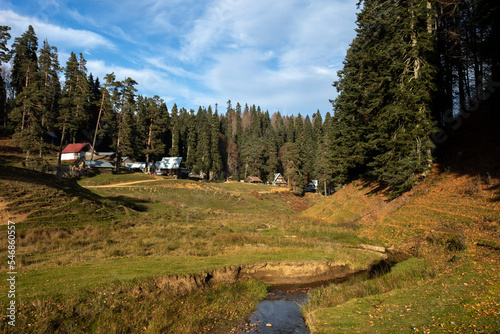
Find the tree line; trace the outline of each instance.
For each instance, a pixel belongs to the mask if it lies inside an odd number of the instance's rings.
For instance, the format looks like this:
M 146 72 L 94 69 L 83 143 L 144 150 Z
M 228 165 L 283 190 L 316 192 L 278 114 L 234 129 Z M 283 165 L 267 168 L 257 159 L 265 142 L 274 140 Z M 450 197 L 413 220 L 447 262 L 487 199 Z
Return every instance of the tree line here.
M 305 188 L 307 181 L 315 176 L 316 151 L 323 135 L 324 122 L 319 111 L 312 116 L 282 116 L 278 111 L 271 115 L 258 106 L 227 102 L 223 112 L 219 113 L 218 106 L 199 107 L 197 111 L 180 108 L 175 104 L 169 109 L 160 96 L 148 97 L 137 94 L 137 82 L 130 77 L 118 81 L 113 73 L 106 75 L 102 82 L 87 72 L 85 58 L 72 52 L 64 67 L 59 64 L 57 48 L 44 41 L 42 48 L 38 50 L 38 40 L 32 26 L 20 37 L 15 39 L 10 52 L 6 52 L 9 27 L 2 26 L 3 62 L 12 57 L 10 74 L 2 76 L 3 97 L 1 119 L 4 127 L 13 133 L 13 138 L 23 150 L 26 156 L 25 164 L 31 166 L 43 164 L 45 157 L 54 153 L 54 146 L 61 150 L 67 143 L 90 142 L 98 152 L 112 151 L 137 161 L 154 162 L 166 156 L 182 156 L 187 168 L 212 180 L 224 179 L 230 177 L 237 180 L 255 175 L 265 182 L 271 182 L 277 172 L 282 173 L 299 193 Z
M 138 161 L 156 161 L 165 156 L 181 156 L 192 173 L 200 173 L 213 180 L 231 177 L 236 180 L 255 175 L 265 181 L 272 181 L 276 172 L 282 173 L 298 192 L 302 192 L 311 178 L 329 186 L 339 186 L 361 176 L 372 177 L 390 186 L 395 194 L 408 190 L 420 178 L 428 173 L 435 158 L 433 150 L 449 132 L 456 129 L 459 116 L 477 107 L 478 98 L 494 92 L 500 68 L 499 55 L 499 6 L 491 0 L 361 0 L 357 22 L 356 36 L 348 49 L 343 68 L 334 84 L 339 94 L 332 102 L 333 112 L 327 112 L 323 118 L 319 111 L 310 116 L 284 116 L 277 112 L 262 111 L 260 106 L 228 102 L 221 112 L 218 105 L 187 110 L 174 104 L 170 109 L 159 96 L 148 97 L 137 94 L 137 82 L 130 78 L 118 80 L 112 72 L 101 80 L 87 73 L 86 61 L 82 54 L 72 53 L 63 68 L 58 61 L 57 48 L 44 41 L 41 49 L 32 26 L 7 49 L 10 27 L 0 25 L 0 61 L 4 63 L 0 88 L 0 120 L 26 154 L 26 165 L 40 165 L 47 155 L 69 143 L 88 141 L 99 151 L 113 151 Z
M 339 78 L 334 84 L 340 95 L 332 102 L 334 107 L 333 128 L 326 144 L 334 148 L 324 154 L 330 160 L 333 171 L 328 175 L 336 185 L 360 176 L 370 176 L 392 187 L 394 196 L 409 189 L 420 179 L 428 174 L 436 157 L 435 148 L 446 140 L 452 132 L 460 127 L 461 120 L 477 109 L 480 101 L 490 98 L 500 84 L 500 34 L 500 13 L 498 1 L 484 0 L 361 0 L 358 5 L 363 7 L 357 17 L 357 34 L 348 49 L 343 68 L 338 74 Z

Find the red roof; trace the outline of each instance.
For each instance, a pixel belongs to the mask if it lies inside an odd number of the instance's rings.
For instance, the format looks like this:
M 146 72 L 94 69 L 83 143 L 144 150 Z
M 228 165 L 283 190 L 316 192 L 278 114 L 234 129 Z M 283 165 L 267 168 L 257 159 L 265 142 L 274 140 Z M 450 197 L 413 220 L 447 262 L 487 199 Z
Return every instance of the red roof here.
M 62 153 L 77 153 L 84 149 L 90 143 L 77 143 L 75 144 L 69 144 L 63 149 Z

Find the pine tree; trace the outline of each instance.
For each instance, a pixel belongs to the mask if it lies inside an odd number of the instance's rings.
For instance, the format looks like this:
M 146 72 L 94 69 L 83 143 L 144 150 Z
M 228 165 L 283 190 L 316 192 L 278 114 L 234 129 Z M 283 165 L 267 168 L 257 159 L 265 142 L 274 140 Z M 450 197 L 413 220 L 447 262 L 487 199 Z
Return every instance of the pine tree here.
M 14 90 L 15 97 L 17 100 L 17 110 L 12 110 L 10 118 L 14 119 L 15 123 L 19 125 L 21 130 L 24 130 L 27 116 L 27 107 L 29 103 L 25 104 L 21 101 L 29 99 L 26 93 L 19 97 L 24 89 L 24 90 L 28 89 L 28 86 L 35 83 L 35 78 L 38 73 L 38 61 L 37 56 L 38 40 L 32 26 L 29 26 L 29 29 L 20 37 L 15 39 L 11 53 L 13 56 L 13 65 L 11 75 L 11 85 Z
M 279 159 L 283 169 L 283 176 L 288 180 L 288 184 L 291 185 L 294 192 L 301 193 L 304 191 L 305 187 L 304 181 L 301 170 L 301 163 L 299 150 L 294 142 L 287 142 L 280 148 L 279 153 Z
M 30 25 L 27 31 L 20 37 L 15 39 L 15 41 L 12 47 L 13 60 L 13 64 L 11 76 L 12 83 L 11 84 L 14 89 L 14 92 L 16 96 L 20 94 L 23 89 L 28 86 L 29 79 L 33 77 L 34 73 L 38 71 L 37 62 L 38 39 L 35 33 L 34 28 Z
M 209 119 L 209 115 L 211 119 L 211 116 L 206 109 L 199 107 L 198 111 L 196 115 L 196 124 L 195 126 L 197 137 L 194 168 L 197 171 L 201 172 L 204 176 L 208 176 L 210 171 L 211 163 L 211 129 Z
M 58 74 L 61 70 L 58 58 L 57 48 L 49 45 L 45 40 L 38 59 L 40 77 L 43 84 L 40 88 L 41 89 L 42 103 L 42 112 L 40 121 L 42 127 L 46 133 L 55 133 L 54 129 L 59 111 L 59 101 L 61 97 L 61 87 Z
M 227 170 L 229 174 L 233 177 L 233 181 L 235 181 L 239 180 L 239 177 L 238 172 L 240 164 L 239 153 L 239 149 L 237 145 L 233 140 L 229 139 L 227 139 L 226 151 L 227 157 L 226 162 L 227 160 Z
M 174 104 L 171 110 L 171 147 L 169 153 L 171 157 L 180 157 L 181 135 L 181 125 L 180 118 L 178 114 L 178 108 L 176 104 Z
M 430 168 L 432 144 L 428 138 L 433 128 L 430 111 L 430 105 L 435 73 L 433 58 L 435 33 L 429 26 L 429 20 L 433 15 L 433 9 L 428 7 L 429 3 L 421 1 L 395 2 L 390 1 L 368 0 L 363 2 L 363 8 L 358 17 L 357 35 L 348 51 L 343 69 L 339 73 L 339 81 L 334 84 L 340 93 L 335 102 L 335 120 L 332 128 L 336 133 L 331 140 L 331 144 L 335 145 L 342 139 L 336 160 L 345 159 L 343 163 L 352 177 L 367 172 L 393 187 L 395 194 L 408 189 L 414 184 L 417 175 L 425 174 Z M 341 170 L 337 175 L 341 175 L 345 172 Z
M 188 118 L 187 134 L 186 145 L 187 146 L 186 153 L 186 166 L 196 174 L 199 170 L 197 166 L 197 154 L 196 154 L 198 147 L 197 142 L 198 144 L 197 122 L 197 118 L 193 110 L 191 108 Z
M 139 158 L 140 154 L 139 144 L 137 140 L 137 123 L 135 118 L 136 108 L 136 104 L 135 100 L 136 96 L 136 90 L 135 85 L 137 85 L 136 81 L 129 77 L 119 83 L 121 84 L 118 87 L 120 100 L 119 104 L 118 125 L 118 135 L 116 147 L 117 152 L 116 156 L 117 160 L 116 165 L 117 170 L 119 162 L 121 156 L 128 156 L 134 158 Z
M 275 131 L 272 127 L 268 127 L 264 135 L 263 141 L 265 142 L 264 155 L 265 164 L 263 169 L 264 171 L 265 179 L 269 182 L 274 181 L 274 176 L 278 169 L 278 148 L 276 138 Z
M 93 141 L 96 134 L 96 130 L 99 117 L 99 113 L 102 97 L 100 89 L 100 85 L 99 78 L 94 79 L 93 75 L 91 72 L 88 76 L 87 81 L 89 85 L 89 92 L 88 115 L 89 115 L 87 125 L 83 132 L 86 138 L 87 137 L 89 141 Z
M 9 26 L 0 26 L 0 66 L 9 61 L 11 58 L 7 44 L 11 37 L 10 33 L 7 32 L 11 29 Z M 2 73 L 0 73 L 0 121 L 2 126 L 7 128 L 7 99 L 6 78 L 4 78 Z
M 142 153 L 146 156 L 146 163 L 150 163 L 150 157 L 159 158 L 165 153 L 165 145 L 162 140 L 162 138 L 168 126 L 168 111 L 162 99 L 160 99 L 158 95 L 148 99 L 147 117 L 149 121 L 148 128 L 148 133 L 146 146 Z
M 87 80 L 86 67 L 86 62 L 81 53 L 79 60 L 74 52 L 72 52 L 66 64 L 65 73 L 65 81 L 62 93 L 62 97 L 60 103 L 60 113 L 58 121 L 59 127 L 61 131 L 61 149 L 66 139 L 66 134 L 71 142 L 75 143 L 83 126 L 88 121 L 88 108 L 90 96 L 90 87 Z
M 96 124 L 92 146 L 96 150 L 102 144 L 103 147 L 110 148 L 114 147 L 113 144 L 116 140 L 115 136 L 117 124 L 116 114 L 112 108 L 111 99 L 111 95 L 108 89 L 116 85 L 114 72 L 105 76 L 105 83 L 99 87 L 100 100 L 99 103 L 99 111 Z M 93 152 L 92 154 L 92 160 L 93 158 Z
M 303 146 L 302 150 L 303 152 L 303 168 L 306 173 L 310 179 L 316 179 L 314 168 L 314 164 L 315 164 L 314 160 L 316 156 L 316 152 L 318 148 L 317 142 L 315 141 L 313 127 L 309 116 L 308 114 L 304 120 L 304 124 L 303 135 L 304 139 L 302 144 Z
M 210 151 L 211 163 L 209 176 L 210 180 L 215 180 L 223 168 L 222 164 L 222 160 L 220 152 L 221 143 L 220 142 L 219 117 L 216 111 L 212 116 L 210 120 Z
M 43 121 L 46 120 L 47 114 L 44 105 L 43 87 L 42 80 L 39 70 L 37 53 L 38 41 L 32 26 L 19 38 L 16 38 L 12 51 L 14 55 L 14 61 L 12 73 L 12 83 L 16 94 L 13 103 L 13 108 L 8 117 L 16 124 L 15 133 L 13 138 L 19 145 L 25 153 L 26 157 L 26 163 L 34 168 L 40 165 L 43 155 L 47 148 L 44 139 L 45 132 Z

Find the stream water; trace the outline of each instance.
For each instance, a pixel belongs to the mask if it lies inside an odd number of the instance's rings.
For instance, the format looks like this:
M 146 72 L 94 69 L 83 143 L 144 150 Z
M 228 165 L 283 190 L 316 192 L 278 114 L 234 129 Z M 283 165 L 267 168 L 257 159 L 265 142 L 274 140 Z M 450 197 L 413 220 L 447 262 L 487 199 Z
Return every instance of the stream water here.
M 292 289 L 285 287 L 276 286 L 269 289 L 267 297 L 257 304 L 257 310 L 248 317 L 247 325 L 237 333 L 295 333 L 304 334 L 309 333 L 299 306 L 307 302 L 308 297 L 307 292 L 312 288 L 302 288 Z
M 250 315 L 244 328 L 241 328 L 236 332 L 240 334 L 247 333 L 299 333 L 301 334 L 310 333 L 307 327 L 299 306 L 305 304 L 308 299 L 308 291 L 333 283 L 338 284 L 343 283 L 358 275 L 362 275 L 366 273 L 368 278 L 386 274 L 390 271 L 392 266 L 399 261 L 394 257 L 389 260 L 383 259 L 373 265 L 367 270 L 363 270 L 341 277 L 304 284 L 298 284 L 276 285 L 269 287 L 267 297 L 258 303 L 256 311 Z

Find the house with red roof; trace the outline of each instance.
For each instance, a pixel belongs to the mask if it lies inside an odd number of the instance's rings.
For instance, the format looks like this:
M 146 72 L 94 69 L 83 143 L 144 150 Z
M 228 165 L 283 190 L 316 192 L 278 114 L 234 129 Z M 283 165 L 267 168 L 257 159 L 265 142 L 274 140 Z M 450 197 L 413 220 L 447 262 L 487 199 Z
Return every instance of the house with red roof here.
M 61 160 L 64 161 L 76 162 L 83 158 L 85 158 L 85 154 L 92 151 L 92 149 L 90 143 L 86 142 L 87 143 L 82 143 L 68 144 L 62 151 L 61 156 Z

